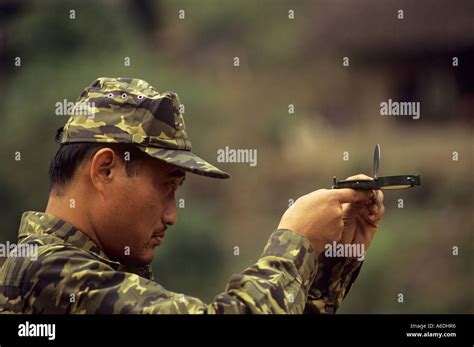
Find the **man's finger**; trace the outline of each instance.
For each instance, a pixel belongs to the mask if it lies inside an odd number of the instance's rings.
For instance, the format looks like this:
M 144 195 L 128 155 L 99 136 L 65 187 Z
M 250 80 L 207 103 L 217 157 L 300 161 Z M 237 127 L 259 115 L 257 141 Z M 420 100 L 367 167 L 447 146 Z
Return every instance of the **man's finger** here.
M 377 222 L 381 219 L 385 212 L 385 206 L 383 205 L 381 205 L 377 212 L 378 213 L 370 213 L 368 217 L 371 221 L 376 222 Z
M 337 197 L 340 203 L 352 203 L 371 199 L 372 196 L 373 198 L 373 192 L 370 190 L 356 190 L 348 188 L 345 188 L 341 189 L 335 189 L 331 191 L 337 196 Z
M 373 178 L 368 176 L 364 174 L 360 174 L 352 176 L 351 176 L 345 179 L 348 180 L 373 180 Z
M 384 199 L 384 195 L 382 190 L 377 190 L 376 193 L 377 191 L 376 197 L 376 201 L 381 204 L 383 203 Z

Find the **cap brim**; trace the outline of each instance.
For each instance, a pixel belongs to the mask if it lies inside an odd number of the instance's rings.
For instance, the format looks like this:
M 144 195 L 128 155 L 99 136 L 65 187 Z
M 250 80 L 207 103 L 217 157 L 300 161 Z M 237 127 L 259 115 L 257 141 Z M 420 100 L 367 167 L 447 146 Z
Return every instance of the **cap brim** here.
M 230 174 L 221 170 L 209 163 L 190 151 L 169 149 L 152 147 L 146 147 L 138 146 L 140 149 L 154 158 L 158 159 L 192 173 L 213 178 L 226 179 L 230 177 Z

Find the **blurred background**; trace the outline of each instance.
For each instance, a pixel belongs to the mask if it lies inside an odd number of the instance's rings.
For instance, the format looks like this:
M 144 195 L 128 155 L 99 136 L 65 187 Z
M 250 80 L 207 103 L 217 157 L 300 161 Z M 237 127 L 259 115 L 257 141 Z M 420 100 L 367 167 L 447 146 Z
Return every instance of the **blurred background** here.
M 379 175 L 421 174 L 423 186 L 407 190 L 385 192 L 386 213 L 358 278 L 339 313 L 473 313 L 473 128 L 474 100 L 474 1 L 409 1 L 343 0 L 335 1 L 204 0 L 198 1 L 28 1 L 0 0 L 0 159 L 0 242 L 15 242 L 21 213 L 27 210 L 45 211 L 48 193 L 48 164 L 56 150 L 55 131 L 68 117 L 54 114 L 56 102 L 73 101 L 97 76 L 145 78 L 160 91 L 177 91 L 185 108 L 186 123 L 196 152 L 217 165 L 217 150 L 225 147 L 258 150 L 257 167 L 242 163 L 218 164 L 233 176 L 224 182 L 191 175 L 176 197 L 185 201 L 185 207 L 179 209 L 179 224 L 171 228 L 153 263 L 156 280 L 170 290 L 195 296 L 207 301 L 223 290 L 229 277 L 256 261 L 291 200 L 318 188 L 330 188 L 334 174 L 340 179 L 359 173 L 372 174 L 373 147 L 379 142 L 383 151 Z M 381 116 L 379 103 L 390 100 L 420 102 L 421 119 L 404 116 Z M 399 292 L 404 295 L 404 304 L 397 301 Z M 21 161 L 15 161 L 15 152 L 21 152 Z M 453 247 L 458 247 L 459 255 L 453 255 Z M 344 57 L 348 58 L 349 66 L 344 66 Z

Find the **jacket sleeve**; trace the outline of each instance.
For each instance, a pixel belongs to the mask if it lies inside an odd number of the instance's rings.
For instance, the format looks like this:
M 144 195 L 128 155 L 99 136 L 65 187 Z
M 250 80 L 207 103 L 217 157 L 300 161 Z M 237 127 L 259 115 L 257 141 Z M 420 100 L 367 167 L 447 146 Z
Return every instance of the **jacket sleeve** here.
M 308 292 L 308 297 L 304 311 L 304 313 L 313 314 L 334 314 L 348 293 L 352 285 L 359 273 L 363 262 L 353 258 L 345 258 L 327 257 L 322 252 L 318 258 L 318 269 L 317 274 Z
M 168 291 L 157 283 L 135 274 L 116 270 L 106 263 L 78 249 L 71 249 L 58 248 L 41 255 L 27 270 L 23 280 L 22 291 L 25 305 L 23 313 L 100 313 L 104 314 L 121 313 L 195 313 L 199 314 L 248 313 L 302 313 L 306 303 L 309 288 L 316 275 L 317 267 L 317 257 L 309 243 L 303 236 L 288 230 L 278 230 L 273 232 L 259 260 L 241 273 L 232 276 L 224 291 L 216 296 L 211 303 L 207 304 L 196 298 Z

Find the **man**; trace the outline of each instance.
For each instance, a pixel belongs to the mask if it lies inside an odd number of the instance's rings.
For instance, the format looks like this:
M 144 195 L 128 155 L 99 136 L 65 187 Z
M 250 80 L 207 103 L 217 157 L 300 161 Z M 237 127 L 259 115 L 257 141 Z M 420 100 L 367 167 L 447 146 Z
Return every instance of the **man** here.
M 283 215 L 277 230 L 271 236 L 259 260 L 240 274 L 232 276 L 225 290 L 207 304 L 196 298 L 171 292 L 154 282 L 150 268 L 155 246 L 159 246 L 168 226 L 176 223 L 175 191 L 183 183 L 186 171 L 215 178 L 229 178 L 227 174 L 195 155 L 191 149 L 177 95 L 171 92 L 158 93 L 146 81 L 124 78 L 99 78 L 83 91 L 77 102 L 75 112 L 56 136 L 61 145 L 50 165 L 51 192 L 45 213 L 24 212 L 20 226 L 18 244 L 38 247 L 37 259 L 9 257 L 0 270 L 0 311 L 10 313 L 197 313 L 334 313 L 347 293 L 360 269 L 361 262 L 354 258 L 325 258 L 324 246 L 336 241 L 342 244 L 362 244 L 366 249 L 371 242 L 384 211 L 382 192 L 367 192 L 348 189 L 315 191 L 298 199 Z

